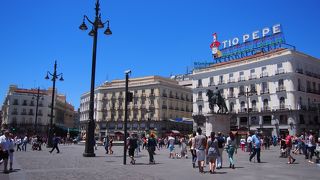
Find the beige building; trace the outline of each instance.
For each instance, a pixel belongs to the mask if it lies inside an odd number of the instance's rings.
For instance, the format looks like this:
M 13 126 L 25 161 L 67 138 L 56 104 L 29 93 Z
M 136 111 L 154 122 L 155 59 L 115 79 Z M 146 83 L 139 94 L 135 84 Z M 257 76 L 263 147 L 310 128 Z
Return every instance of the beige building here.
M 177 130 L 183 133 L 189 133 L 192 129 L 192 123 L 186 121 L 186 119 L 192 118 L 192 90 L 188 88 L 179 85 L 177 81 L 167 78 L 156 76 L 150 76 L 146 77 L 136 78 L 129 79 L 129 91 L 133 93 L 133 100 L 128 105 L 128 131 L 143 132 L 150 129 L 156 131 L 160 136 L 173 130 Z M 96 136 L 102 137 L 106 135 L 106 133 L 110 135 L 121 136 L 124 128 L 125 80 L 115 80 L 111 82 L 107 82 L 95 89 L 95 99 L 94 118 L 96 122 Z M 86 122 L 89 116 L 89 93 L 84 93 L 81 98 L 80 111 L 81 132 L 84 136 L 86 128 Z
M 35 128 L 37 127 L 37 133 L 46 136 L 50 121 L 52 88 L 47 89 L 40 89 L 38 95 L 38 89 L 27 89 L 19 88 L 15 85 L 10 85 L 9 90 L 5 98 L 2 108 L 2 115 L 3 117 L 1 126 L 3 130 L 8 128 L 15 131 L 15 133 L 20 134 L 28 133 L 31 134 L 35 132 Z M 53 119 L 53 124 L 62 129 L 66 129 L 73 126 L 74 107 L 66 101 L 66 96 L 56 93 L 55 97 L 55 101 Z M 36 114 L 37 104 L 37 98 L 38 100 L 38 111 Z

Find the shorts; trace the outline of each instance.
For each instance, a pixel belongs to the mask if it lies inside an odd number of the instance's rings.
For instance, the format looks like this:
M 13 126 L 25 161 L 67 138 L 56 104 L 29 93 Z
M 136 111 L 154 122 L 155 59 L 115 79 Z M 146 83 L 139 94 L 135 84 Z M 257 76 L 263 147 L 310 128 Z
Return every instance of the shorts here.
M 134 153 L 135 149 L 133 148 L 129 148 L 128 153 L 129 151 L 129 156 L 130 156 L 134 157 Z
M 198 150 L 197 148 L 196 153 L 197 157 L 197 161 L 204 161 L 205 159 L 205 151 L 203 150 Z
M 174 148 L 174 145 L 169 145 L 169 151 L 172 152 L 173 152 Z
M 291 148 L 287 147 L 286 150 L 287 155 L 289 156 L 291 152 Z

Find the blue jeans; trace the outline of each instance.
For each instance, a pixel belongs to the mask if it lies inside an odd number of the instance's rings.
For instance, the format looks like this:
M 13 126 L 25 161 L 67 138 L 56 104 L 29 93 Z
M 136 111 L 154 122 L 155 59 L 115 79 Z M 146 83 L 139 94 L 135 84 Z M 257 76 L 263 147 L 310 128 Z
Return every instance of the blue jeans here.
M 253 154 L 251 155 L 249 160 L 251 161 L 254 156 L 257 155 L 257 162 L 260 163 L 261 162 L 260 159 L 260 155 L 261 149 L 259 148 L 253 148 Z
M 231 165 L 234 165 L 234 161 L 233 156 L 235 149 L 233 146 L 230 146 L 227 150 L 229 161 Z

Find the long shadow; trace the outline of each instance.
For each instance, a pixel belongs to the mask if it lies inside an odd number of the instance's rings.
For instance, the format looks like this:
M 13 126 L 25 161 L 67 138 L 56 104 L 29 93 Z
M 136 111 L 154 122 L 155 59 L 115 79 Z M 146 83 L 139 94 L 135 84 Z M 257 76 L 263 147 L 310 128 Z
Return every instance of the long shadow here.
M 136 163 L 132 166 L 138 165 L 142 165 L 151 166 L 159 164 L 163 164 L 161 163 L 150 164 L 148 163 Z

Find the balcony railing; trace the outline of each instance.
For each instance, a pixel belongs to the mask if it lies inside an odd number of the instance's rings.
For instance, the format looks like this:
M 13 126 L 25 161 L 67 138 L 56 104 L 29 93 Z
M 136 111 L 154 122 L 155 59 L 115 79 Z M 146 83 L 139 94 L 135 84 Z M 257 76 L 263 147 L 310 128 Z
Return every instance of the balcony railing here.
M 256 79 L 257 77 L 257 75 L 253 74 L 249 76 L 249 80 Z
M 208 86 L 214 86 L 215 85 L 214 82 L 209 82 Z
M 268 77 L 268 72 L 263 72 L 260 74 L 260 78 L 267 77 Z
M 197 87 L 198 88 L 202 88 L 204 86 L 202 84 L 198 84 Z
M 279 105 L 281 106 L 276 106 L 273 108 L 277 111 L 285 110 L 289 110 L 292 108 L 288 105 Z
M 203 98 L 201 97 L 199 97 L 195 100 L 198 102 L 203 101 Z
M 269 106 L 265 106 L 261 108 L 261 112 L 267 112 L 271 111 L 271 108 Z
M 264 89 L 260 91 L 260 94 L 269 94 L 269 92 L 270 94 L 269 89 Z
M 257 95 L 257 91 L 255 90 L 250 90 L 249 93 L 250 96 L 255 95 Z
M 228 81 L 228 83 L 234 83 L 235 81 L 235 79 L 233 78 L 229 78 Z
M 224 84 L 224 80 L 219 80 L 218 83 L 218 85 Z
M 239 113 L 247 113 L 247 108 L 240 108 L 239 111 Z
M 246 93 L 244 92 L 239 92 L 238 95 L 238 97 L 243 96 L 245 96 Z
M 245 77 L 243 76 L 241 77 L 239 77 L 239 83 L 241 81 L 245 81 Z
M 284 85 L 282 85 L 276 88 L 276 92 L 286 91 L 286 89 Z
M 284 74 L 285 72 L 286 71 L 282 68 L 278 69 L 277 69 L 275 73 L 275 75 Z
M 233 93 L 229 93 L 227 97 L 230 98 L 235 98 L 235 94 Z
M 303 74 L 303 69 L 301 68 L 297 68 L 296 71 L 298 73 Z
M 167 109 L 167 106 L 166 105 L 162 105 L 162 109 Z

